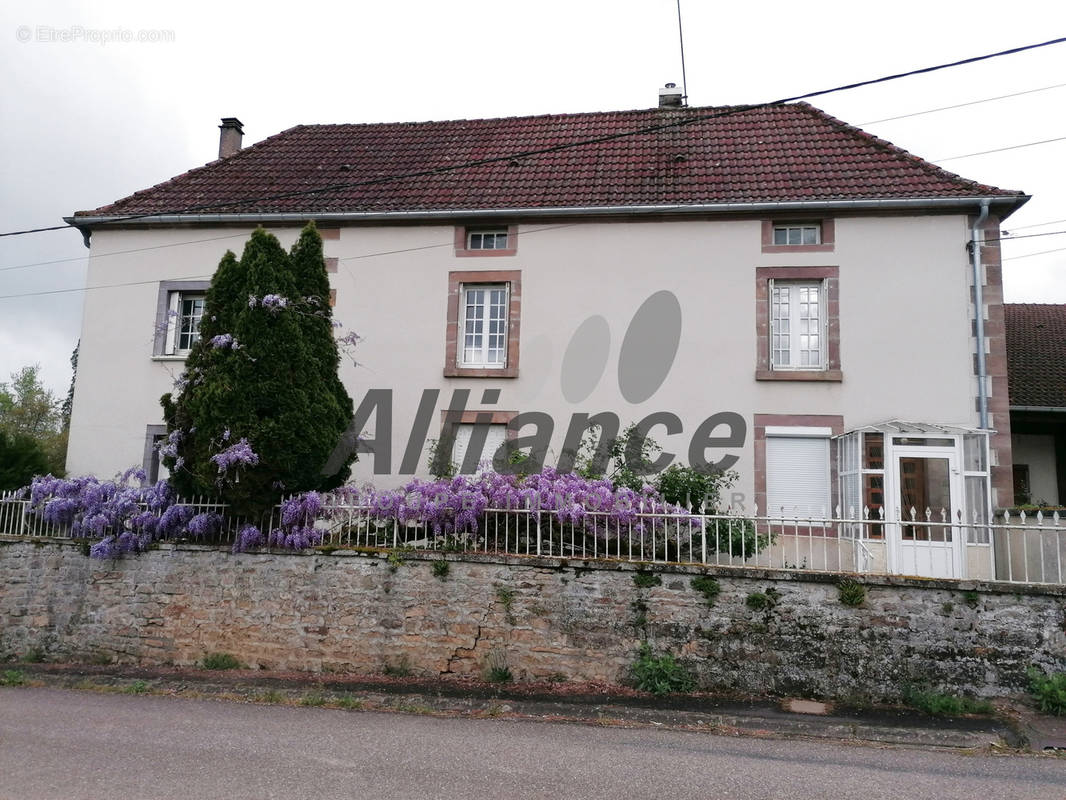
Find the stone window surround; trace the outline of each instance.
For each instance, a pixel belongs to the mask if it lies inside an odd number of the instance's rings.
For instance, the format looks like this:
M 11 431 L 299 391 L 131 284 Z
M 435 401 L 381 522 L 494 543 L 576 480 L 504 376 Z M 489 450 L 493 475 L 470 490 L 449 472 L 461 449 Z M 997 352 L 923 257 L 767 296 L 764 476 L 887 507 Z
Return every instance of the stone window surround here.
M 755 380 L 839 382 L 843 380 L 840 357 L 839 291 L 839 268 L 835 266 L 756 267 L 755 308 L 757 352 Z M 822 370 L 806 369 L 772 369 L 770 362 L 770 321 L 769 280 L 822 280 L 825 286 L 826 342 L 826 368 Z
M 515 256 L 517 251 L 518 225 L 462 225 L 455 228 L 454 248 L 456 257 L 502 257 Z M 467 248 L 468 234 L 472 231 L 492 228 L 506 228 L 508 237 L 508 249 L 478 249 L 472 250 Z
M 763 219 L 761 225 L 761 248 L 763 253 L 798 253 L 833 252 L 835 248 L 835 224 L 833 218 L 811 219 Z M 809 245 L 774 245 L 774 225 L 786 225 L 784 224 L 807 225 L 820 225 L 820 243 Z
M 767 474 L 766 469 L 766 427 L 806 427 L 829 428 L 833 437 L 844 433 L 844 420 L 842 415 L 813 414 L 809 415 L 763 414 L 755 414 L 753 422 L 754 472 L 755 503 L 760 515 L 766 515 Z M 832 509 L 839 503 L 839 477 L 837 461 L 831 439 L 830 444 L 830 493 Z
M 169 354 L 165 352 L 166 348 L 167 332 L 170 322 L 168 317 L 170 297 L 174 292 L 204 294 L 210 286 L 210 280 L 185 280 L 183 281 L 160 281 L 158 292 L 153 349 L 153 357 L 161 359 L 175 359 L 184 360 L 185 356 L 181 354 Z
M 443 371 L 444 377 L 470 377 L 513 378 L 518 377 L 521 304 L 521 270 L 474 270 L 470 271 L 450 271 L 448 275 L 447 321 L 446 326 L 446 359 Z M 505 366 L 501 368 L 463 367 L 458 364 L 458 346 L 461 291 L 464 284 L 493 284 L 508 283 L 507 356 Z

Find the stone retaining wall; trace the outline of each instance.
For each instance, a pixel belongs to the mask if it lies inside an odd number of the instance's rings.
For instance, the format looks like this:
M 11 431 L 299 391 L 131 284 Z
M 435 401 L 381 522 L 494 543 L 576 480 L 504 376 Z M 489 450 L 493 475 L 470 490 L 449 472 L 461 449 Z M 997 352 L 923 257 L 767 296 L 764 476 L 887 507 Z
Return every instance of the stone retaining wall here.
M 125 663 L 192 665 L 209 652 L 230 652 L 245 664 L 280 670 L 379 672 L 389 667 L 421 674 L 479 674 L 491 666 L 507 666 L 517 679 L 562 677 L 623 683 L 640 642 L 646 638 L 656 652 L 673 652 L 694 671 L 702 688 L 834 698 L 895 699 L 908 682 L 952 692 L 994 696 L 1023 690 L 1027 666 L 1066 671 L 1066 588 L 866 577 L 866 600 L 857 608 L 841 604 L 833 575 L 662 566 L 654 569 L 662 584 L 640 589 L 634 582 L 637 565 L 453 555 L 444 581 L 433 575 L 434 556 L 406 555 L 404 564 L 390 565 L 382 555 L 349 553 L 231 555 L 212 548 L 167 545 L 145 554 L 113 562 L 87 559 L 75 544 L 1 541 L 0 546 L 0 660 L 39 651 L 50 660 L 113 660 Z M 696 574 L 713 574 L 722 588 L 712 607 L 689 583 Z M 756 610 L 747 605 L 750 593 L 778 594 L 772 607 Z

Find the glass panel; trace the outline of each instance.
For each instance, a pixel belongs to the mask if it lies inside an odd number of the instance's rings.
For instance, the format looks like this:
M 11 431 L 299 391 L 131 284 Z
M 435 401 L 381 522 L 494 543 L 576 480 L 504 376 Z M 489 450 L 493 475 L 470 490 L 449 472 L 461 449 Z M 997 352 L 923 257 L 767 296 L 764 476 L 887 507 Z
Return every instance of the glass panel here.
M 787 244 L 787 229 L 781 228 L 774 228 L 774 245 L 783 245 Z
M 951 541 L 951 526 L 943 524 L 941 510 L 951 512 L 949 458 L 927 458 L 916 456 L 910 457 L 904 456 L 899 458 L 900 509 L 903 520 L 911 520 L 911 508 L 915 510 L 915 521 L 922 524 L 902 524 L 902 536 L 904 540 L 938 542 Z M 926 519 L 926 509 L 932 512 L 930 519 Z
M 818 244 L 818 229 L 815 227 L 805 227 L 803 230 L 803 244 L 810 245 Z
M 863 476 L 864 488 L 863 504 L 869 511 L 869 520 L 881 519 L 881 512 L 884 506 L 884 477 L 880 474 L 867 474 Z M 884 538 L 884 526 L 880 523 L 867 525 L 867 536 L 871 538 Z
M 884 470 L 884 437 L 882 433 L 864 433 L 864 442 L 863 465 L 865 469 L 876 470 Z
M 986 544 L 990 541 L 988 524 L 988 478 L 984 476 L 965 476 L 964 481 L 966 500 L 967 516 L 964 521 L 968 526 L 968 542 L 976 544 Z
M 914 437 L 893 437 L 893 445 L 914 446 L 945 447 L 955 447 L 955 440 L 952 438 L 936 438 Z
M 987 465 L 985 455 L 985 444 L 986 436 L 982 434 L 963 435 L 963 469 L 967 472 L 987 472 Z

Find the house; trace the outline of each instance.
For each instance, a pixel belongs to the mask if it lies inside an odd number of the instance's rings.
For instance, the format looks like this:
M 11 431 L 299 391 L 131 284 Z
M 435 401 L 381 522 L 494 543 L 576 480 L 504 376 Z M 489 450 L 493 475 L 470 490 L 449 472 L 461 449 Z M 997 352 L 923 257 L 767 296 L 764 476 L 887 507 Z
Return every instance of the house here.
M 1012 440 L 1014 497 L 1019 505 L 1059 506 L 1066 502 L 1066 304 L 1006 304 L 1005 309 L 1006 336 Z
M 242 149 L 240 120 L 223 119 L 219 159 L 109 205 L 67 218 L 92 244 L 85 309 L 68 463 L 70 472 L 110 475 L 140 461 L 158 471 L 153 445 L 163 431 L 158 397 L 170 390 L 196 333 L 206 284 L 225 249 L 239 249 L 255 225 L 267 226 L 288 247 L 309 218 L 322 230 L 335 297 L 335 317 L 362 336 L 358 365 L 342 367 L 366 441 L 354 478 L 394 486 L 426 470 L 425 441 L 456 427 L 456 460 L 470 467 L 510 436 L 544 442 L 550 463 L 564 458 L 591 419 L 610 426 L 639 421 L 670 458 L 740 473 L 730 504 L 787 515 L 884 514 L 888 524 L 866 554 L 896 573 L 978 575 L 988 543 L 955 532 L 933 543 L 899 521 L 909 508 L 944 508 L 956 518 L 986 518 L 992 507 L 1011 505 L 1013 487 L 998 226 L 1029 197 L 961 178 L 805 104 L 687 109 L 667 90 L 658 108 L 630 111 L 415 123 L 297 126 Z

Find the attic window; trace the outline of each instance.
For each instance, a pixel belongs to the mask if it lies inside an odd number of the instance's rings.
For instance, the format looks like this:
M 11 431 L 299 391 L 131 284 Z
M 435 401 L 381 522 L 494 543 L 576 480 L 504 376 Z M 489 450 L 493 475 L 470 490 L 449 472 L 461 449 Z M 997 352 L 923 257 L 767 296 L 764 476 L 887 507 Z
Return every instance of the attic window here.
M 821 224 L 776 224 L 773 230 L 773 244 L 778 246 L 785 245 L 816 245 L 821 244 Z
M 508 249 L 508 242 L 509 236 L 506 228 L 492 229 L 467 229 L 467 250 L 503 250 Z
M 461 226 L 456 228 L 455 239 L 455 251 L 457 256 L 515 256 L 517 248 L 517 225 L 487 227 Z

